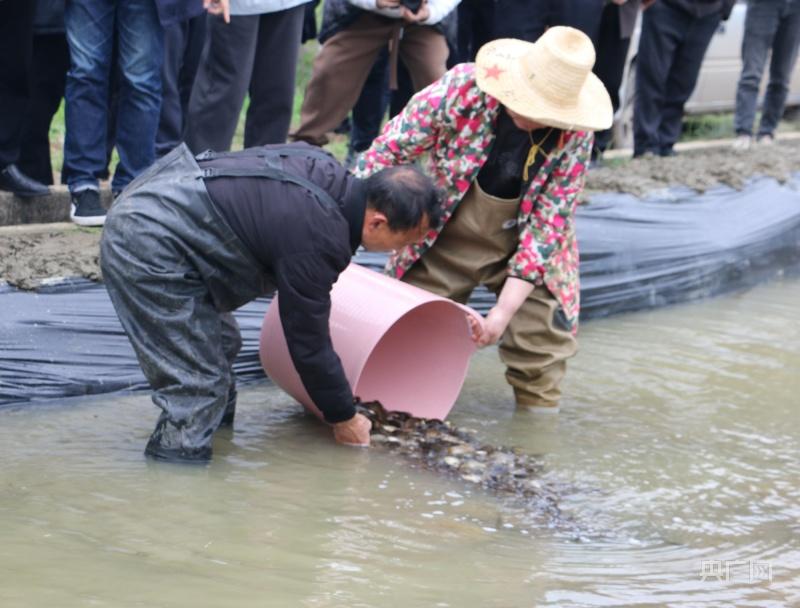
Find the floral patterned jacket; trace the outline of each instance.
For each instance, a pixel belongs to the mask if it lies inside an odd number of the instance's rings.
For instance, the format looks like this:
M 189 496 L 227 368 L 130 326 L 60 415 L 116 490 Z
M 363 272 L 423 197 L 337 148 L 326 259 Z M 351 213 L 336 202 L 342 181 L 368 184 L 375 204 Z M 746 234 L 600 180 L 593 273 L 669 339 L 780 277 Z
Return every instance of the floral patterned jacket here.
M 474 64 L 460 64 L 451 69 L 443 77 L 415 95 L 402 112 L 386 125 L 382 133 L 359 159 L 355 174 L 364 177 L 384 167 L 421 160 L 422 166 L 445 193 L 443 224 L 450 218 L 486 160 L 495 138 L 494 128 L 501 105 L 499 101 L 481 91 L 476 85 Z M 561 305 L 571 330 L 576 333 L 579 308 L 578 254 L 574 223 L 574 213 L 584 182 L 593 139 L 592 132 L 565 131 L 556 147 L 545 161 L 521 199 L 518 216 L 519 244 L 508 263 L 508 275 L 546 286 Z M 429 232 L 421 242 L 403 249 L 389 261 L 387 272 L 398 279 L 432 246 L 442 227 Z

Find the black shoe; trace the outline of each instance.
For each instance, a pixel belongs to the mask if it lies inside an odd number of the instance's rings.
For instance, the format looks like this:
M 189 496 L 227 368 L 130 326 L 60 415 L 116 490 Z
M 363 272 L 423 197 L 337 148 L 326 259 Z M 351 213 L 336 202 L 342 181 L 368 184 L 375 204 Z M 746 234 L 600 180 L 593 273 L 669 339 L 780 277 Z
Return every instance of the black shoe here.
M 29 177 L 20 171 L 14 163 L 4 168 L 0 173 L 0 190 L 8 191 L 20 197 L 36 197 L 50 194 L 49 187 Z
M 99 191 L 92 189 L 84 189 L 72 195 L 70 218 L 75 224 L 82 226 L 102 226 L 106 218 L 106 211 L 100 201 L 100 195 Z
M 212 449 L 210 445 L 206 445 L 199 447 L 186 447 L 179 444 L 175 429 L 168 421 L 162 418 L 158 423 L 147 444 L 144 452 L 147 456 L 157 460 L 171 462 L 193 464 L 205 464 L 209 462 L 212 456 Z

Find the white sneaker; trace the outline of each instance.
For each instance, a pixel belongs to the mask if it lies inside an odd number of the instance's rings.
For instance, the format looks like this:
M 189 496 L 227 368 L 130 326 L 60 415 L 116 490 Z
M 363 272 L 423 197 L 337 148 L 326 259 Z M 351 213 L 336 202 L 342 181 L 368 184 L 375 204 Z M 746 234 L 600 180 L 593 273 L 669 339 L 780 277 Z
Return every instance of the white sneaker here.
M 774 136 L 771 134 L 763 134 L 758 136 L 756 142 L 759 146 L 763 146 L 770 145 L 774 144 Z
M 732 148 L 737 151 L 746 151 L 750 149 L 752 141 L 751 135 L 741 134 L 737 135 L 732 144 Z

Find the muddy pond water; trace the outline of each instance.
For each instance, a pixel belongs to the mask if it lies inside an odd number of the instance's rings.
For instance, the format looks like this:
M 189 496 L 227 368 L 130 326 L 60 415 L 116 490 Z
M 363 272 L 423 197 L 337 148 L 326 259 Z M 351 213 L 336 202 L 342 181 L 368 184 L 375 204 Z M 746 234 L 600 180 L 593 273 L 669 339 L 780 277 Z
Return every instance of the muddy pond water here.
M 543 460 L 543 483 L 557 492 L 564 522 L 512 501 L 473 490 L 468 484 L 415 468 L 386 451 L 348 449 L 334 445 L 327 432 L 270 383 L 252 385 L 242 390 L 236 429 L 218 433 L 213 464 L 198 468 L 150 463 L 141 454 L 157 413 L 145 393 L 52 402 L 0 410 L 0 607 L 301 607 L 732 606 L 800 606 L 800 281 L 784 279 L 738 295 L 585 323 L 581 335 L 581 349 L 568 374 L 561 414 L 548 416 L 515 411 L 494 348 L 478 353 L 450 421 L 475 431 L 487 443 L 517 446 Z

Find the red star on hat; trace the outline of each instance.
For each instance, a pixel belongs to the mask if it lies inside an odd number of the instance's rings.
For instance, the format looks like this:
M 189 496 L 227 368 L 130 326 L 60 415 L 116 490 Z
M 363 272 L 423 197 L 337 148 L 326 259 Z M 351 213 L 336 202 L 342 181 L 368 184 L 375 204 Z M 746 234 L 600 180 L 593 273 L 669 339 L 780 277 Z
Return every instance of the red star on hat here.
M 494 78 L 499 80 L 499 75 L 505 71 L 505 70 L 498 68 L 500 67 L 496 64 L 488 68 L 484 68 L 485 78 Z

